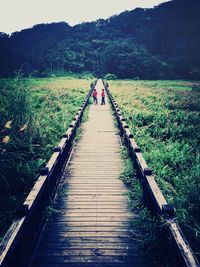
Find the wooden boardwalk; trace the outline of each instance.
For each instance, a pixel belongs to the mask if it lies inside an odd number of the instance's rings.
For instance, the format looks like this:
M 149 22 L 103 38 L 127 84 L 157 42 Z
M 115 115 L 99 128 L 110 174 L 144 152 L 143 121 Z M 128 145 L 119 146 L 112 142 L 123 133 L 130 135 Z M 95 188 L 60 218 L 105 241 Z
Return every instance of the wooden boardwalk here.
M 150 266 L 143 262 L 144 255 L 139 250 L 134 240 L 131 236 L 132 228 L 131 230 L 130 222 L 133 216 L 128 209 L 126 193 L 126 189 L 123 184 L 118 178 L 122 168 L 122 160 L 120 156 L 120 143 L 118 134 L 113 119 L 109 104 L 102 106 L 100 105 L 96 106 L 92 105 L 89 109 L 89 116 L 88 121 L 83 124 L 83 134 L 81 140 L 75 145 L 72 156 L 62 178 L 63 183 L 59 190 L 59 195 L 54 206 L 54 211 L 45 228 L 43 231 L 34 256 L 32 267 L 60 267 L 64 266 L 75 267 L 97 267 L 119 266 L 123 267 L 138 266 Z M 103 86 L 100 79 L 97 84 L 99 91 L 99 101 L 100 99 L 100 90 Z

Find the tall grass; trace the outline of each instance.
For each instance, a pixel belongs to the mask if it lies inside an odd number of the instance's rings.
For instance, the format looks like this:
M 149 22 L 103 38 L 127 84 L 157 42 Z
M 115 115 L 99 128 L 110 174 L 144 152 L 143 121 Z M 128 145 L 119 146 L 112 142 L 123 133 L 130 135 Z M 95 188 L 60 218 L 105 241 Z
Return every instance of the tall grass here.
M 200 250 L 200 179 L 200 107 L 200 90 L 199 83 L 195 83 L 180 81 L 114 81 L 110 83 L 110 88 L 125 117 L 136 140 L 139 144 L 143 152 L 149 166 L 152 167 L 156 175 L 156 179 L 168 202 L 174 205 L 178 219 L 191 244 L 197 255 Z
M 90 80 L 66 79 L 57 78 L 51 79 L 24 79 L 18 78 L 7 80 L 0 80 L 0 92 L 1 96 L 0 101 L 0 179 L 0 236 L 2 237 L 12 220 L 17 207 L 24 199 L 33 184 L 39 169 L 47 160 L 51 154 L 54 147 L 68 127 L 71 121 L 81 104 L 89 88 Z
M 168 245 L 168 241 L 166 238 L 166 233 L 165 224 L 159 216 L 154 216 L 147 208 L 145 203 L 147 201 L 144 196 L 141 182 L 137 177 L 135 168 L 128 154 L 127 148 L 123 147 L 121 153 L 123 161 L 123 168 L 121 173 L 120 178 L 124 183 L 127 186 L 128 192 L 127 194 L 129 203 L 129 208 L 134 214 L 131 224 L 132 224 L 132 237 L 135 241 L 140 249 L 142 257 L 147 258 L 150 266 L 167 267 L 169 266 L 174 267 L 176 266 L 175 259 L 173 259 L 172 251 L 170 251 Z M 166 255 L 166 248 L 168 252 Z
M 1 80 L 0 83 L 1 96 L 0 105 L 0 170 L 1 168 L 0 177 L 0 211 L 1 234 L 4 230 L 4 226 L 9 224 L 13 214 L 13 211 L 16 207 L 17 199 L 21 200 L 23 197 L 23 192 L 25 192 L 31 180 L 32 169 L 34 168 L 36 163 L 32 162 L 32 159 L 34 152 L 31 140 L 33 133 L 34 126 L 32 108 L 31 110 L 30 94 L 27 88 L 27 81 L 21 79 L 18 77 L 13 80 Z

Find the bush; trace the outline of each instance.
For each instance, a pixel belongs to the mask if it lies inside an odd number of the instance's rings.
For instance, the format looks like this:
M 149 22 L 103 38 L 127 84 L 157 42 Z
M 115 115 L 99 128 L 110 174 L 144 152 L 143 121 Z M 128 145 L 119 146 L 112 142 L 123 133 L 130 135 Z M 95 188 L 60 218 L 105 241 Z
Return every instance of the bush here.
M 103 79 L 108 80 L 117 80 L 117 76 L 114 74 L 109 73 L 105 75 L 104 75 Z

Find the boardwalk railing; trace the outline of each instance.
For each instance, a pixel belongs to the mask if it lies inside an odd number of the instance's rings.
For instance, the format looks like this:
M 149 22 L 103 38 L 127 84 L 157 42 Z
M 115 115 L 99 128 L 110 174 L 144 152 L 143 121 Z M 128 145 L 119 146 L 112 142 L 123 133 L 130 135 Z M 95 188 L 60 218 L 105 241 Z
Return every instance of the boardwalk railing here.
M 6 234 L 0 245 L 0 267 L 27 267 L 28 265 L 43 224 L 45 216 L 45 208 L 49 205 L 50 201 L 54 197 L 59 180 L 61 176 L 62 170 L 70 156 L 72 146 L 76 131 L 80 124 L 82 119 L 83 113 L 88 103 L 91 94 L 96 83 L 97 82 L 91 83 L 91 87 L 84 101 L 69 127 L 67 131 L 63 136 L 57 147 L 55 147 L 53 154 L 45 167 L 41 169 L 40 174 L 34 186 L 21 207 L 20 207 L 16 213 L 16 217 Z
M 133 137 L 133 135 L 130 131 L 125 119 L 122 114 L 117 104 L 108 88 L 108 84 L 104 82 L 104 85 L 111 103 L 117 121 L 121 136 L 128 149 L 135 166 L 138 174 L 141 179 L 143 188 L 143 193 L 148 200 L 148 205 L 152 209 L 159 215 L 162 216 L 166 224 L 166 228 L 170 236 L 172 242 L 177 252 L 177 256 L 179 261 L 180 266 L 195 267 L 199 266 L 199 264 L 179 225 L 177 221 L 176 221 L 174 209 L 172 205 L 168 204 L 157 183 L 156 182 L 152 169 L 149 168 L 141 152 L 140 148 Z

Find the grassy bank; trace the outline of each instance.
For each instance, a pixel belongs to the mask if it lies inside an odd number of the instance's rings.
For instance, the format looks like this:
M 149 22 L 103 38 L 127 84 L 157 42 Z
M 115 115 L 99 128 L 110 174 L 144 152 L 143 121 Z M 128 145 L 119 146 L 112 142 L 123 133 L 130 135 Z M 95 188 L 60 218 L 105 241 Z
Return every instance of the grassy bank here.
M 200 249 L 200 198 L 199 194 L 200 190 L 200 183 L 199 179 L 200 173 L 200 146 L 199 142 L 200 138 L 200 85 L 198 82 L 172 81 L 114 81 L 109 83 L 111 91 L 129 125 L 132 132 L 137 142 L 140 146 L 143 152 L 149 166 L 152 167 L 156 175 L 156 179 L 168 202 L 174 205 L 178 219 L 194 250 L 198 253 Z M 131 186 L 131 190 L 134 194 L 138 194 L 139 189 Z M 138 204 L 140 212 L 144 209 Z
M 74 115 L 80 106 L 90 86 L 91 80 L 67 78 L 31 79 L 24 80 L 18 78 L 7 80 L 0 80 L 0 92 L 1 96 L 0 105 L 0 167 L 1 171 L 0 176 L 0 235 L 1 238 L 12 221 L 14 212 L 17 207 L 25 198 L 33 184 L 39 169 L 43 166 L 50 156 L 53 148 L 58 142 L 68 127 Z

